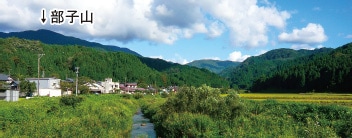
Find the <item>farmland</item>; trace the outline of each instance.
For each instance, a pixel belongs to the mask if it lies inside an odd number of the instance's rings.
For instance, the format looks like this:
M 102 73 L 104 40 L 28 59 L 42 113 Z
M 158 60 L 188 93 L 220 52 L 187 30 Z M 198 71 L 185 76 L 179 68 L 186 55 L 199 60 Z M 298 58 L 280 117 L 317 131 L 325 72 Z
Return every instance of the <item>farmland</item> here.
M 246 99 L 256 100 L 258 101 L 272 99 L 282 102 L 300 102 L 309 103 L 328 104 L 334 104 L 352 107 L 352 94 L 344 94 L 324 93 L 304 93 L 296 94 L 276 93 L 244 93 L 239 95 L 241 96 L 239 97 Z

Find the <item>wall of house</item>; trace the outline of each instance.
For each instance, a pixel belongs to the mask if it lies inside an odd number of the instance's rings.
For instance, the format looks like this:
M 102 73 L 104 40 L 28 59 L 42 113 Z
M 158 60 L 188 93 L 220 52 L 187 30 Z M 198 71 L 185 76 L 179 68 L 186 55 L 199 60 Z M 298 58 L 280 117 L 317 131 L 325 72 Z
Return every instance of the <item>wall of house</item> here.
M 47 79 L 40 78 L 39 81 L 39 89 L 59 89 L 60 87 L 60 79 L 49 78 Z M 36 84 L 36 88 L 38 85 L 38 80 L 34 79 L 27 79 L 31 82 L 35 82 Z
M 15 90 L 7 90 L 4 92 L 0 92 L 0 98 L 1 100 L 10 101 L 18 101 L 19 97 L 19 91 Z
M 39 94 L 39 96 L 43 96 L 56 97 L 62 96 L 62 94 L 61 89 L 40 89 Z

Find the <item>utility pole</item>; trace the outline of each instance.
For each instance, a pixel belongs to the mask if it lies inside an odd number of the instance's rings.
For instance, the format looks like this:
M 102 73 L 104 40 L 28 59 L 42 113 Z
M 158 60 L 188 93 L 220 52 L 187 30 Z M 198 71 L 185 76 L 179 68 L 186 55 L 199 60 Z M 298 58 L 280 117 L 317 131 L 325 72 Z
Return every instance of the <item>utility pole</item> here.
M 78 89 L 78 79 L 79 67 L 75 67 L 76 71 L 76 95 L 77 97 Z
M 39 96 L 39 88 L 40 84 L 39 84 L 40 70 L 40 59 L 46 54 L 38 54 L 38 72 L 37 85 L 37 91 L 38 95 L 36 96 Z

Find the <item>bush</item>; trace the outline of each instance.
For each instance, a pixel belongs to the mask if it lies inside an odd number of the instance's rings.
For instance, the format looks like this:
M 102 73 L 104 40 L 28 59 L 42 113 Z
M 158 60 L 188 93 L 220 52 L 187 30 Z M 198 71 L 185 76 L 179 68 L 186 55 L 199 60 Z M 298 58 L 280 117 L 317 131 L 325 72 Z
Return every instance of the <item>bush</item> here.
M 169 97 L 169 93 L 165 92 L 163 92 L 160 94 L 162 98 L 166 98 Z
M 125 99 L 131 99 L 132 95 L 130 94 L 121 94 L 121 97 Z
M 196 114 L 185 112 L 187 113 L 174 113 L 169 116 L 162 124 L 166 130 L 166 131 L 159 132 L 162 137 L 185 137 L 183 136 L 190 137 L 214 137 L 218 136 L 218 130 L 215 123 L 212 120 L 209 116 L 200 114 Z
M 135 99 L 139 99 L 144 97 L 145 96 L 141 93 L 140 92 L 133 94 L 133 96 Z
M 84 100 L 84 98 L 80 96 L 64 96 L 60 98 L 60 103 L 61 105 L 70 106 L 74 107 L 74 108 L 80 103 Z

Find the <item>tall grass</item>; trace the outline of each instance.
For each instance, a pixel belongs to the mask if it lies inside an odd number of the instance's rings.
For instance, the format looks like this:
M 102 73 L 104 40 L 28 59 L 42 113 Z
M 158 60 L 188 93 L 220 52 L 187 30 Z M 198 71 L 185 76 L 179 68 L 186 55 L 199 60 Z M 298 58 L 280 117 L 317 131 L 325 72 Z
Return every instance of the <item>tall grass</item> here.
M 138 105 L 134 99 L 124 99 L 117 95 L 88 95 L 83 97 L 83 101 L 74 106 L 68 106 L 60 103 L 60 98 L 51 98 L 45 97 L 35 98 L 28 100 L 24 100 L 17 102 L 0 102 L 0 126 L 2 137 L 128 137 L 132 126 L 132 117 L 137 108 Z

